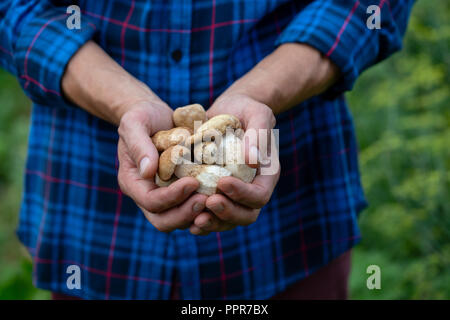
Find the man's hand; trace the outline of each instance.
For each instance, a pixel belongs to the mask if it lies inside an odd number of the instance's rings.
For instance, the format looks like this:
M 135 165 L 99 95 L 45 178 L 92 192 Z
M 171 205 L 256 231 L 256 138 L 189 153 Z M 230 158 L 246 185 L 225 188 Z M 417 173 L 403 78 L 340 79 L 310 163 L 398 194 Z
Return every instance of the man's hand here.
M 312 96 L 322 93 L 334 83 L 339 76 L 339 70 L 328 58 L 315 49 L 305 44 L 289 43 L 280 46 L 246 74 L 235 82 L 222 94 L 208 111 L 209 116 L 226 113 L 234 114 L 242 121 L 245 130 L 254 129 L 272 129 L 275 124 L 274 115 L 286 111 Z M 218 183 L 218 187 L 225 195 L 214 195 L 208 198 L 205 205 L 215 214 L 203 213 L 198 216 L 190 230 L 193 234 L 206 234 L 211 231 L 219 231 L 231 229 L 237 225 L 247 225 L 255 221 L 259 214 L 260 208 L 268 202 L 279 177 L 279 171 L 274 175 L 257 175 L 251 184 L 246 184 L 239 180 L 231 177 L 222 178 Z M 265 154 L 265 145 L 259 143 L 246 133 L 250 142 L 246 147 L 245 154 L 247 163 L 254 163 L 257 154 L 255 145 L 261 153 Z M 278 157 L 271 155 L 272 161 L 276 161 L 279 166 Z
M 218 188 L 223 194 L 214 194 L 206 199 L 206 206 L 212 213 L 204 212 L 197 216 L 193 224 L 190 228 L 190 232 L 196 235 L 205 235 L 211 232 L 229 230 L 239 225 L 248 225 L 256 221 L 262 208 L 269 200 L 279 178 L 279 163 L 277 151 L 272 149 L 270 158 L 272 168 L 276 168 L 271 175 L 262 175 L 260 170 L 252 183 L 245 183 L 235 177 L 226 177 L 219 180 Z M 257 136 L 249 134 L 253 129 L 257 133 L 261 130 L 269 134 L 275 125 L 275 118 L 271 109 L 267 106 L 243 94 L 231 95 L 225 94 L 219 98 L 207 112 L 209 118 L 221 114 L 232 114 L 239 118 L 245 131 L 244 139 L 246 163 L 251 163 L 255 166 L 259 158 L 258 153 L 265 155 L 267 148 L 266 142 L 258 141 Z
M 158 187 L 154 182 L 154 177 L 157 171 L 159 155 L 150 138 L 157 131 L 170 129 L 172 125 L 171 111 L 167 114 L 164 109 L 167 106 L 142 103 L 123 115 L 120 123 L 119 130 L 120 137 L 118 145 L 119 168 L 118 179 L 121 190 L 133 199 L 142 210 L 146 217 L 159 231 L 166 232 L 189 227 L 197 215 L 204 209 L 207 196 L 200 194 L 191 195 L 198 187 L 198 182 L 195 178 L 187 177 L 176 181 L 168 187 Z
M 178 228 L 185 228 L 190 226 L 195 218 L 205 208 L 206 196 L 198 194 L 191 196 L 198 186 L 197 180 L 193 178 L 183 178 L 165 188 L 160 188 L 155 185 L 154 178 L 158 164 L 158 152 L 149 137 L 158 131 L 172 128 L 172 110 L 143 83 L 128 73 L 112 59 L 94 42 L 90 41 L 83 46 L 72 58 L 68 65 L 62 81 L 63 90 L 66 97 L 90 113 L 118 126 L 120 138 L 118 144 L 119 169 L 118 181 L 122 191 L 133 199 L 143 211 L 147 219 L 160 231 L 168 232 Z
M 128 73 L 112 59 L 95 42 L 89 41 L 70 60 L 62 80 L 64 96 L 90 113 L 119 126 L 120 139 L 118 149 L 120 163 L 119 174 L 119 183 L 124 192 L 135 200 L 143 210 L 148 220 L 160 230 L 167 231 L 188 226 L 194 220 L 189 230 L 194 234 L 205 234 L 212 231 L 220 231 L 230 229 L 238 225 L 248 225 L 257 219 L 261 207 L 269 200 L 279 176 L 279 171 L 272 175 L 257 175 L 252 184 L 246 184 L 232 177 L 222 178 L 217 186 L 225 195 L 214 195 L 208 198 L 203 195 L 195 195 L 186 200 L 199 184 L 194 178 L 183 178 L 166 188 L 157 188 L 151 178 L 155 175 L 157 164 L 157 152 L 151 141 L 150 136 L 159 130 L 168 129 L 172 126 L 170 108 L 163 102 L 144 84 Z M 281 46 L 225 91 L 208 111 L 209 116 L 226 113 L 234 114 L 242 121 L 245 130 L 254 129 L 272 129 L 275 124 L 274 115 L 287 110 L 304 100 L 327 89 L 337 78 L 339 74 L 337 67 L 315 49 L 303 44 L 286 44 Z M 253 164 L 257 157 L 257 150 L 264 151 L 265 146 L 248 135 L 249 141 L 245 150 L 246 161 Z M 201 212 L 205 205 L 211 212 Z M 279 163 L 276 155 L 275 165 Z

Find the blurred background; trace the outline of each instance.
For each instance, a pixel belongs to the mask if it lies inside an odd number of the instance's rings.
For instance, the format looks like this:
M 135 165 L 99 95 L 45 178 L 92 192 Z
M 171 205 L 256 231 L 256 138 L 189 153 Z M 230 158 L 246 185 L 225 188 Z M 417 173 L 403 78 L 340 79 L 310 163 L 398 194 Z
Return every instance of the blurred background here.
M 446 1 L 418 1 L 414 9 L 404 44 L 404 50 L 386 61 L 372 68 L 361 76 L 354 90 L 347 95 L 355 120 L 360 151 L 360 167 L 363 183 L 370 206 L 359 217 L 364 241 L 354 250 L 351 278 L 351 299 L 450 299 L 450 73 L 450 3 Z M 0 299 L 47 299 L 51 296 L 45 291 L 34 288 L 31 281 L 32 266 L 30 258 L 15 236 L 23 179 L 30 111 L 30 103 L 12 76 L 0 69 Z M 366 268 L 372 264 L 378 265 L 381 270 L 381 290 L 368 290 L 366 286 Z

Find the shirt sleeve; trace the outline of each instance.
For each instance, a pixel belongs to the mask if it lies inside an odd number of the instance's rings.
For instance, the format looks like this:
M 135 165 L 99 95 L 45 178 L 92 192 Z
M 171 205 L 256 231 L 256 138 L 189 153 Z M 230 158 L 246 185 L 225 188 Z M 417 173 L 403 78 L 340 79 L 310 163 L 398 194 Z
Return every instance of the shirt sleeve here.
M 46 105 L 59 106 L 68 106 L 72 105 L 63 97 L 61 86 L 61 80 L 68 62 L 80 47 L 94 36 L 96 29 L 94 23 L 81 14 L 80 28 L 69 28 L 67 22 L 73 11 L 67 13 L 69 5 L 68 1 L 55 1 L 58 5 L 49 0 L 5 0 L 0 3 L 0 66 L 15 75 L 23 88 L 32 101 Z
M 328 94 L 337 95 L 352 89 L 357 78 L 364 70 L 388 57 L 402 48 L 402 38 L 406 30 L 409 16 L 414 0 L 314 0 L 309 4 L 298 14 L 294 18 L 281 33 L 276 41 L 276 46 L 290 42 L 305 43 L 315 48 L 328 57 L 339 67 L 342 77 L 335 85 L 330 88 Z M 368 28 L 367 20 L 376 12 L 367 9 L 373 4 L 377 4 L 380 9 L 380 28 Z

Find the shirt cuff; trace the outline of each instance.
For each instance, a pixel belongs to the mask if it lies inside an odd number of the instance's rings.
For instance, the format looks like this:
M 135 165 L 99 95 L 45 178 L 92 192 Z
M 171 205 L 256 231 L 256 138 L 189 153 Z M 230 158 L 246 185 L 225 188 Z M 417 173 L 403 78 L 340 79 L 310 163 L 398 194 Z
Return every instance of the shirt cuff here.
M 73 107 L 74 105 L 64 98 L 61 86 L 61 80 L 68 62 L 81 46 L 94 37 L 96 31 L 96 27 L 94 23 L 83 16 L 81 20 L 79 29 L 70 29 L 67 25 L 67 19 L 69 16 L 64 8 L 54 8 L 49 10 L 44 14 L 34 17 L 26 22 L 21 31 L 16 43 L 15 54 L 14 58 L 18 73 L 19 81 L 26 93 L 33 102 L 52 106 Z
M 307 44 L 316 49 L 338 66 L 341 73 L 341 78 L 331 87 L 327 91 L 324 95 L 334 97 L 341 94 L 346 91 L 351 90 L 360 72 L 354 60 L 353 54 L 355 43 L 355 37 L 361 36 L 365 31 L 365 25 L 361 22 L 360 17 L 362 8 L 349 2 L 350 6 L 334 7 L 328 10 L 327 14 L 323 15 L 324 8 L 319 0 L 311 4 L 298 14 L 277 38 L 275 46 L 294 42 Z

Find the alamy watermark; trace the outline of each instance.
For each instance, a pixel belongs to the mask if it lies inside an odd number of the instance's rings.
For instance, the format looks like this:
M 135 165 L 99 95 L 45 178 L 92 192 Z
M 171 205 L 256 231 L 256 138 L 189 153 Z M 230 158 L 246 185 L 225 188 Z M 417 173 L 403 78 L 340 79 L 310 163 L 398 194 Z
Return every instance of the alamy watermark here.
M 366 273 L 371 275 L 367 278 L 366 285 L 369 290 L 373 290 L 375 289 L 380 290 L 381 288 L 381 270 L 379 266 L 377 265 L 369 265 L 366 270 Z
M 79 266 L 77 265 L 69 265 L 66 270 L 66 273 L 70 276 L 68 276 L 66 281 L 66 285 L 69 290 L 77 289 L 81 289 L 81 270 Z
M 381 29 L 381 8 L 377 5 L 371 5 L 367 7 L 366 13 L 371 15 L 367 18 L 366 24 L 367 28 L 371 30 L 376 29 Z
M 66 13 L 70 15 L 67 19 L 66 21 L 66 25 L 69 30 L 74 30 L 72 29 L 80 30 L 81 28 L 81 10 L 79 6 L 75 5 L 70 5 L 72 6 L 67 7 Z

